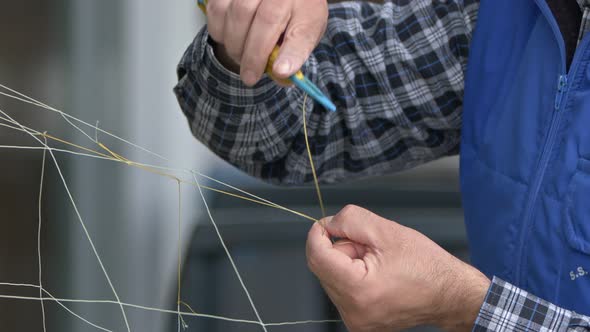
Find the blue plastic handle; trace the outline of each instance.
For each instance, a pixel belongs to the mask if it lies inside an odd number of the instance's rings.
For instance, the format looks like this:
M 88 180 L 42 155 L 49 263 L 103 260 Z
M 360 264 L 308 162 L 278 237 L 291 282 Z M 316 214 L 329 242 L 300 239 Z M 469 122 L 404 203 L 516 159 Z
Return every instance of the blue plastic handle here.
M 301 78 L 296 75 L 291 75 L 290 79 L 296 86 L 303 90 L 315 100 L 323 106 L 328 110 L 334 112 L 336 111 L 336 107 L 329 98 L 327 98 L 319 88 L 315 84 L 305 77 Z

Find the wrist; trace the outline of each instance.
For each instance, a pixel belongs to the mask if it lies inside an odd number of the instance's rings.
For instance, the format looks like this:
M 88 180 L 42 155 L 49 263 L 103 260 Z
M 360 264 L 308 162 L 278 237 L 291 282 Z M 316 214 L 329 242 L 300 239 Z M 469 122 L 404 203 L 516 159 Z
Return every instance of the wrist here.
M 479 313 L 480 309 L 483 304 L 491 282 L 485 275 L 473 267 L 461 262 L 463 268 L 457 270 L 461 272 L 450 274 L 445 287 L 444 294 L 441 298 L 438 317 L 436 325 L 446 331 L 471 331 Z

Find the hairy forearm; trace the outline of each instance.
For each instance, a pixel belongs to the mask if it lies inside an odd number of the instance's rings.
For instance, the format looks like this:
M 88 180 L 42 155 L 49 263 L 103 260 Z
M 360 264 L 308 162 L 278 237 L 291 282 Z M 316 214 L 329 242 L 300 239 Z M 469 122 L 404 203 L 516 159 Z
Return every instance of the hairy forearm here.
M 483 273 L 465 263 L 461 262 L 462 267 L 460 275 L 454 275 L 447 279 L 449 283 L 442 288 L 445 289 L 444 301 L 439 311 L 436 325 L 446 331 L 471 331 L 477 318 L 487 292 L 491 282 Z

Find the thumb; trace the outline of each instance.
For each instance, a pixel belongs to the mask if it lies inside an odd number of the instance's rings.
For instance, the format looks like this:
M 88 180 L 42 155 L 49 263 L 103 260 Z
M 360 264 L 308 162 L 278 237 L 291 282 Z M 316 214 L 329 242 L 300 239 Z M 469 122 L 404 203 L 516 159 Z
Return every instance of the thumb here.
M 365 209 L 352 205 L 346 205 L 335 217 L 323 219 L 322 222 L 326 229 L 331 235 L 336 237 L 350 240 L 354 242 L 368 247 L 377 248 L 381 248 L 383 234 L 389 231 L 388 227 L 395 227 L 396 224 L 388 221 Z
M 283 41 L 277 58 L 273 65 L 272 71 L 275 76 L 280 79 L 287 78 L 298 71 L 309 57 L 319 41 L 324 31 L 325 24 L 320 21 L 314 21 L 310 20 L 300 21 L 294 16 L 285 32 Z
M 309 231 L 306 249 L 307 259 L 310 270 L 319 278 L 322 283 L 330 287 L 353 286 L 367 274 L 367 267 L 362 259 L 355 258 L 344 251 L 340 248 L 335 247 L 331 242 L 330 235 L 319 223 L 315 223 Z

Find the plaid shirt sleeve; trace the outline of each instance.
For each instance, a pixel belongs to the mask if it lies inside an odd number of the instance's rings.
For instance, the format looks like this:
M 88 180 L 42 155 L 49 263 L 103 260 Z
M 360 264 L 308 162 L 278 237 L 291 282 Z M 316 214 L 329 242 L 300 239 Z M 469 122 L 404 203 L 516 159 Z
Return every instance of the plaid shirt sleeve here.
M 326 34 L 303 67 L 303 72 L 333 100 L 339 110 L 330 113 L 309 99 L 306 106 L 310 145 L 320 181 L 330 182 L 403 170 L 446 155 L 457 153 L 459 147 L 464 77 L 469 45 L 479 6 L 479 0 L 432 1 L 428 0 L 370 2 L 358 1 L 332 4 Z M 305 150 L 305 144 L 301 118 L 304 96 L 298 88 L 281 88 L 265 76 L 253 89 L 243 85 L 238 76 L 224 68 L 215 58 L 205 26 L 184 54 L 178 68 L 179 81 L 174 91 L 194 135 L 218 155 L 249 174 L 274 183 L 299 184 L 313 180 Z
M 498 278 L 494 278 L 486 296 L 473 330 L 477 332 L 484 331 L 590 331 L 590 317 L 577 314 L 559 307 L 541 299 Z

